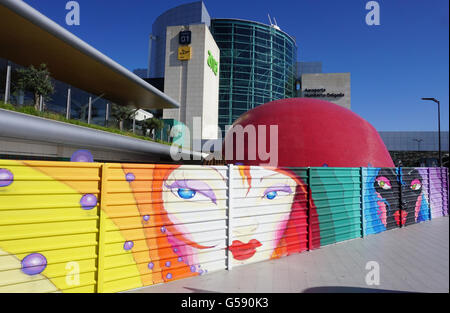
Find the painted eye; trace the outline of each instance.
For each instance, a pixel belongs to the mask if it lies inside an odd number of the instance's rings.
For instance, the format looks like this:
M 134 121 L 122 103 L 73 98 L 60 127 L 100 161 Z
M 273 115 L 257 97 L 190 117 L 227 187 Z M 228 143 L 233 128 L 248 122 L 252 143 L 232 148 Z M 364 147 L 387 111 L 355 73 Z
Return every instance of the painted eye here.
M 416 179 L 412 181 L 411 184 L 410 188 L 415 191 L 420 190 L 422 185 L 421 184 L 419 180 Z
M 180 198 L 185 199 L 191 199 L 196 195 L 196 191 L 195 191 L 191 189 L 183 188 L 179 188 L 177 192 Z
M 377 182 L 379 186 L 380 187 L 385 190 L 388 190 L 392 188 L 390 184 L 387 180 L 386 178 L 382 177 L 380 177 L 377 181 Z
M 274 199 L 278 194 L 277 191 L 272 191 L 270 192 L 269 192 L 266 194 L 265 195 L 266 198 L 270 200 Z

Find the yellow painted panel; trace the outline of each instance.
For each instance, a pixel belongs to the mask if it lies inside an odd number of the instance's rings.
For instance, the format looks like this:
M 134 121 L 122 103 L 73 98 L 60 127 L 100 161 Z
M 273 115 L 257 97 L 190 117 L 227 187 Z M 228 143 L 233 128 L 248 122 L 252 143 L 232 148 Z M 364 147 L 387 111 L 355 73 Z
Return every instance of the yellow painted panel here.
M 24 224 L 33 223 L 39 223 L 63 221 L 95 220 L 98 219 L 96 210 L 83 210 L 83 212 L 79 212 L 81 208 L 65 208 L 61 209 L 36 209 L 8 210 L 0 211 L 0 225 Z
M 96 292 L 96 288 L 95 281 L 91 281 L 93 282 L 89 285 L 82 286 L 80 287 L 72 288 L 64 290 L 64 293 L 94 293 Z
M 62 236 L 44 237 L 38 238 L 18 239 L 20 240 L 2 241 L 0 243 L 0 247 L 7 245 L 11 245 L 16 253 L 22 253 L 32 251 L 40 251 L 56 249 L 61 249 L 75 247 L 96 246 L 96 233 L 88 233 L 86 234 L 81 234 Z
M 105 257 L 106 266 L 105 267 L 106 269 L 121 266 L 126 266 L 137 263 L 135 260 L 136 258 L 140 260 L 139 264 L 140 263 L 144 263 L 147 264 L 150 260 L 149 254 L 148 251 L 142 251 L 140 252 L 134 252 L 132 255 L 131 253 L 127 254 L 113 255 Z
M 124 279 L 107 282 L 104 283 L 104 292 L 107 293 L 113 293 L 142 287 L 141 277 L 132 277 Z
M 5 292 L 48 292 L 63 291 L 67 289 L 90 292 L 94 291 L 96 277 L 98 209 L 99 177 L 100 164 L 75 164 L 68 162 L 38 162 L 0 161 L 0 168 L 10 171 L 13 176 L 12 184 L 0 188 L 0 291 Z M 30 265 L 36 260 L 40 261 L 41 269 L 34 270 L 23 266 L 28 261 Z
M 104 276 L 105 274 L 105 282 L 108 282 L 127 278 L 140 277 L 140 273 L 137 274 L 139 275 L 134 275 L 136 274 L 134 271 L 135 264 L 134 263 L 131 265 L 118 267 L 109 269 L 105 269 Z M 127 269 L 130 268 L 130 270 Z
M 70 234 L 93 232 L 97 232 L 96 224 L 96 220 L 89 220 L 87 221 L 76 221 L 62 222 L 48 223 L 30 224 L 10 225 L 2 226 L 0 229 L 0 240 L 15 239 L 38 237 L 61 235 Z
M 105 247 L 109 241 L 117 242 L 119 244 L 111 246 L 108 250 L 108 254 L 112 254 L 116 256 L 113 258 L 104 255 L 103 265 L 105 269 L 120 266 L 124 264 L 130 265 L 124 271 L 128 277 L 135 277 L 132 288 L 136 288 L 142 286 L 142 282 L 141 280 L 139 271 L 132 253 L 130 250 L 125 250 L 124 245 L 127 240 L 125 238 L 121 233 L 117 225 L 114 224 L 112 220 L 107 218 L 105 221 L 105 228 L 111 229 L 115 230 L 105 234 Z M 109 279 L 106 270 L 103 272 L 104 281 L 106 281 Z M 105 292 L 108 292 L 106 288 L 102 290 Z M 104 282 L 104 288 L 105 288 L 106 284 Z
M 23 260 L 26 256 L 37 251 L 43 255 L 44 255 L 47 260 L 48 266 L 52 264 L 59 263 L 65 263 L 75 261 L 81 266 L 85 263 L 90 266 L 92 264 L 92 260 L 96 259 L 96 247 L 94 246 L 89 247 L 84 247 L 65 249 L 52 250 L 48 251 L 42 250 L 30 250 L 23 253 L 19 253 L 15 255 L 19 260 Z M 14 268 L 9 268 L 5 267 L 7 263 L 2 262 L 4 256 L 0 255 L 0 270 L 13 269 L 20 269 L 21 266 Z M 86 269 L 80 268 L 81 271 L 87 271 Z M 11 248 L 6 246 L 5 249 Z
M 0 202 L 0 210 L 28 209 L 47 208 L 74 208 L 82 210 L 80 203 L 83 194 L 59 194 L 55 195 L 28 195 L 24 196 L 18 195 L 9 195 L 6 197 L 0 196 L 1 201 Z M 92 210 L 96 211 L 98 207 L 94 207 Z M 97 198 L 98 198 L 98 194 L 94 194 Z
M 105 256 L 110 256 L 118 253 L 121 254 L 123 253 L 122 249 L 123 251 L 124 242 L 118 242 L 114 243 L 111 243 L 105 244 Z M 142 240 L 134 240 L 133 242 L 134 244 L 132 250 L 135 251 L 148 251 L 148 248 L 145 240 L 144 239 Z

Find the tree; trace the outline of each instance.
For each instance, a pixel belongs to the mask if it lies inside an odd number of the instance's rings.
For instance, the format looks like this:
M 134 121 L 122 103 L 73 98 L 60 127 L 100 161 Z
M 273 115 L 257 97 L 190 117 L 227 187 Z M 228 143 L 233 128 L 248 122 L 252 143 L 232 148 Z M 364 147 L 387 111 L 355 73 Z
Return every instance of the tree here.
M 119 123 L 119 127 L 122 132 L 123 130 L 123 122 L 128 119 L 129 119 L 134 115 L 137 110 L 137 109 L 132 108 L 125 106 L 121 106 L 116 104 L 112 104 L 111 109 L 111 114 Z
M 148 129 L 150 133 L 151 133 L 154 128 L 157 131 L 163 128 L 164 126 L 164 122 L 161 120 L 155 117 L 144 120 L 142 123 L 142 127 L 144 130 L 144 132 L 145 134 Z
M 39 100 L 41 96 L 45 99 L 49 99 L 49 96 L 54 93 L 54 87 L 51 80 L 49 71 L 46 64 L 42 64 L 36 68 L 32 65 L 27 68 L 17 69 L 18 79 L 16 86 L 16 90 L 28 91 L 34 93 L 34 106 L 36 110 L 39 110 Z

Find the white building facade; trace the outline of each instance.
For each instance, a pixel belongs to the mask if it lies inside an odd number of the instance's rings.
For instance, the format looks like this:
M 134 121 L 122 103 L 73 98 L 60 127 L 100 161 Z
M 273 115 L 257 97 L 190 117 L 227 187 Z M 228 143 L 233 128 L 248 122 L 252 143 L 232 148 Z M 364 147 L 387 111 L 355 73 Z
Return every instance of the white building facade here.
M 194 133 L 194 118 L 201 122 L 201 126 L 196 123 L 195 127 L 200 130 L 201 140 L 217 139 L 218 135 L 219 68 L 220 56 L 220 51 L 207 25 L 203 24 L 181 26 L 167 26 L 166 35 L 165 74 L 164 83 L 164 93 L 180 103 L 180 109 L 163 109 L 163 119 L 174 119 L 184 123 L 191 133 L 191 138 Z M 180 40 L 180 32 L 186 36 L 190 37 L 188 41 Z

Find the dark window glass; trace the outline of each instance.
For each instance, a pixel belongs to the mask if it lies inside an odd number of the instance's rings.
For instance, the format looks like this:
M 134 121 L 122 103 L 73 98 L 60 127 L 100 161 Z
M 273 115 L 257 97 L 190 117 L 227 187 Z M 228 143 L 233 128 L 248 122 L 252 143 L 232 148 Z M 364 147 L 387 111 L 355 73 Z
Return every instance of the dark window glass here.
M 250 73 L 238 72 L 235 71 L 233 75 L 234 78 L 242 79 L 247 80 L 251 79 L 250 78 Z
M 249 50 L 250 48 L 250 47 L 249 43 L 245 43 L 235 42 L 234 44 L 234 48 L 236 49 L 245 50 Z
M 213 29 L 214 29 L 214 33 L 219 34 L 217 33 L 230 34 L 232 33 L 232 29 L 231 26 L 214 26 Z
M 235 30 L 235 34 L 238 34 L 248 36 L 252 36 L 252 29 L 247 27 L 242 27 L 236 26 Z
M 234 64 L 241 65 L 251 65 L 251 60 L 248 58 L 234 58 Z
M 248 51 L 239 50 L 235 50 L 234 56 L 236 57 L 243 58 L 248 58 L 246 59 L 250 58 L 250 52 Z
M 216 42 L 220 50 L 221 49 L 231 49 L 231 42 L 229 41 L 218 41 Z

